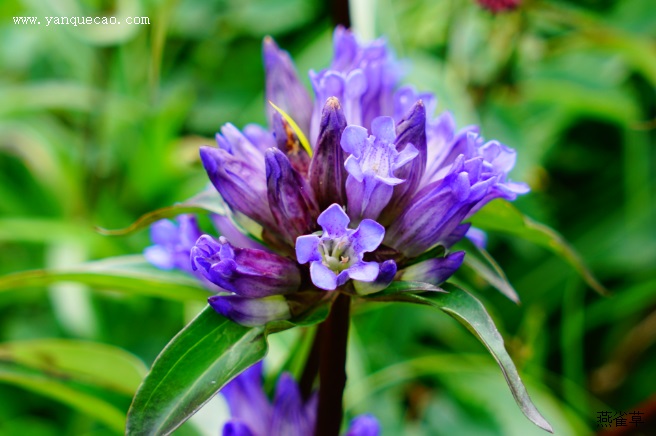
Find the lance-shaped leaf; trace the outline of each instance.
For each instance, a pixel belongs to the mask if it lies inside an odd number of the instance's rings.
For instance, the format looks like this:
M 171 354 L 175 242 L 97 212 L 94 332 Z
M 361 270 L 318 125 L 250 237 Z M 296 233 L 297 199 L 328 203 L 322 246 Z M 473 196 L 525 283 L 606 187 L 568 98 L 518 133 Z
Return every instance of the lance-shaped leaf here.
M 467 253 L 464 259 L 464 267 L 471 270 L 490 285 L 499 291 L 512 301 L 519 304 L 520 300 L 516 291 L 508 280 L 505 274 L 492 256 L 483 248 L 476 245 L 467 238 L 463 238 L 456 247 L 461 247 L 465 249 Z
M 324 321 L 328 313 L 327 304 L 318 304 L 314 309 L 301 314 L 293 320 L 274 322 L 266 326 L 250 327 L 242 326 L 218 314 L 209 305 L 170 341 L 154 362 L 149 374 L 144 380 L 133 400 L 128 416 L 126 434 L 135 435 L 162 435 L 169 434 L 187 420 L 232 379 L 265 356 L 267 349 L 266 337 L 268 333 L 278 332 L 300 325 L 308 326 Z
M 244 370 L 264 357 L 267 349 L 264 327 L 245 327 L 219 315 L 209 305 L 170 341 L 155 361 L 148 375 L 144 380 L 133 400 L 128 416 L 126 434 L 135 435 L 158 435 L 169 434 L 184 422 L 227 383 Z
M 495 231 L 507 233 L 529 241 L 546 248 L 561 257 L 576 269 L 591 288 L 603 295 L 609 293 L 592 273 L 576 251 L 564 239 L 559 233 L 545 225 L 534 221 L 524 215 L 509 202 L 502 200 L 495 200 L 473 215 L 470 220 L 474 226 L 487 231 Z
M 122 229 L 110 230 L 99 227 L 96 230 L 102 234 L 107 235 L 120 236 L 127 235 L 147 227 L 153 223 L 162 219 L 175 217 L 182 214 L 193 213 L 211 213 L 221 215 L 227 215 L 226 206 L 217 191 L 213 188 L 208 188 L 190 199 L 172 206 L 161 208 L 144 214 L 133 223 L 127 227 Z
M 407 292 L 395 293 L 387 291 L 372 295 L 368 300 L 379 301 L 400 301 L 426 305 L 440 309 L 457 320 L 481 341 L 498 363 L 514 398 L 523 413 L 535 424 L 546 431 L 553 432 L 552 427 L 539 412 L 531 400 L 522 382 L 515 366 L 505 348 L 503 339 L 485 308 L 477 299 L 467 292 L 453 285 L 447 283 L 442 286 L 449 293 L 440 293 L 436 292 L 417 294 Z
M 196 300 L 203 301 L 208 297 L 208 292 L 200 287 L 200 281 L 176 271 L 162 271 L 155 268 L 151 265 L 140 255 L 132 255 L 106 259 L 63 269 L 49 269 L 24 271 L 10 274 L 0 277 L 0 292 L 32 286 L 43 286 L 62 281 L 71 281 L 85 284 L 97 290 L 109 290 L 141 295 L 165 298 L 180 301 Z

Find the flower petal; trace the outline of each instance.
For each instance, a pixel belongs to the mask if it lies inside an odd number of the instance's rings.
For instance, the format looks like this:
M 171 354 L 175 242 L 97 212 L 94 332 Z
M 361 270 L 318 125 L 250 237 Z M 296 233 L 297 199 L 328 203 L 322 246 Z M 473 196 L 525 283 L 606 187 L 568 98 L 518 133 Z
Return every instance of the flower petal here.
M 321 289 L 331 291 L 337 288 L 337 277 L 335 273 L 324 265 L 319 261 L 313 261 L 310 266 L 310 272 L 312 281 L 314 285 Z
M 372 133 L 376 138 L 389 143 L 394 143 L 396 137 L 395 128 L 394 122 L 392 117 L 386 116 L 375 118 L 372 122 Z
M 397 271 L 396 263 L 390 259 L 380 264 L 379 273 L 375 280 L 371 282 L 354 281 L 354 288 L 359 295 L 366 295 L 381 291 L 389 286 L 389 285 L 393 280 Z
M 340 237 L 347 233 L 347 227 L 350 221 L 348 216 L 340 205 L 336 204 L 333 204 L 320 214 L 317 221 L 326 233 L 332 237 Z
M 315 235 L 306 235 L 296 238 L 296 257 L 299 264 L 304 264 L 310 261 L 321 261 L 321 256 L 318 250 L 318 246 L 320 242 L 320 238 Z
M 383 226 L 375 221 L 370 219 L 364 219 L 351 237 L 354 251 L 358 252 L 370 252 L 375 250 L 379 246 L 383 239 L 385 234 L 385 230 Z
M 347 269 L 349 275 L 351 279 L 356 280 L 368 282 L 374 281 L 377 277 L 379 273 L 380 268 L 378 263 L 374 262 L 358 262 Z
M 360 158 L 365 148 L 368 137 L 368 132 L 364 127 L 353 125 L 349 125 L 344 130 L 340 143 L 342 148 L 345 152 L 353 154 L 356 158 Z

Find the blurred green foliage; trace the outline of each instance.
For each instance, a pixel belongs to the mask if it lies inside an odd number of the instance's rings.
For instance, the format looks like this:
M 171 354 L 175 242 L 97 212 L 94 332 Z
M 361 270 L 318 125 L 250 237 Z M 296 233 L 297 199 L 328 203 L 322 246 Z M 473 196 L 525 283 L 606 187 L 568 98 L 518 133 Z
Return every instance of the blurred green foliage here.
M 525 0 L 517 12 L 492 15 L 470 0 L 352 1 L 354 26 L 366 37 L 386 35 L 400 58 L 407 59 L 408 82 L 438 95 L 440 108 L 453 111 L 460 126 L 480 123 L 485 137 L 498 139 L 519 150 L 513 179 L 528 181 L 534 191 L 516 202 L 521 211 L 559 230 L 576 248 L 613 295 L 604 299 L 593 293 L 565 262 L 529 242 L 491 233 L 489 248 L 523 301 L 517 307 L 473 276 L 470 280 L 495 320 L 535 402 L 560 434 L 585 434 L 596 430 L 597 412 L 654 409 L 653 369 L 656 365 L 656 171 L 656 14 L 651 0 L 563 1 Z M 264 122 L 263 72 L 259 53 L 263 35 L 270 34 L 292 54 L 300 71 L 327 66 L 330 54 L 330 3 L 307 0 L 192 1 L 61 1 L 11 0 L 0 3 L 0 273 L 76 265 L 88 260 L 140 252 L 148 243 L 147 231 L 123 238 L 97 235 L 93 227 L 124 228 L 143 213 L 187 199 L 205 187 L 206 177 L 198 162 L 197 146 L 209 143 L 222 123 Z M 107 359 L 119 359 L 114 371 L 144 371 L 123 348 L 150 366 L 158 352 L 203 304 L 116 293 L 92 281 L 0 291 L 0 429 L 1 435 L 120 434 L 120 415 L 126 413 L 134 387 L 105 385 L 93 376 Z M 421 307 L 373 304 L 356 311 L 349 355 L 349 385 L 346 399 L 349 413 L 373 412 L 382 422 L 386 434 L 541 434 L 517 409 L 498 369 L 482 347 L 453 321 Z M 106 343 L 112 357 L 80 355 L 90 372 L 79 380 L 69 374 L 70 367 L 17 357 L 15 349 L 29 350 L 26 340 L 51 338 L 94 340 L 87 354 Z M 103 16 L 149 16 L 150 26 L 77 26 L 14 25 L 13 16 Z M 291 335 L 272 336 L 271 369 L 284 360 Z M 199 432 L 188 425 L 179 434 Z M 217 434 L 218 428 L 204 428 L 205 434 Z

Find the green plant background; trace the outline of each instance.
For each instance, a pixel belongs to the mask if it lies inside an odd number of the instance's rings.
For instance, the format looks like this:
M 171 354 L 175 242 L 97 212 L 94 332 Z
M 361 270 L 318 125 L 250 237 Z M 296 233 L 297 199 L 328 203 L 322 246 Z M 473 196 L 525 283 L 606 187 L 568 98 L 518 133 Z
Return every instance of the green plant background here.
M 351 2 L 354 27 L 365 37 L 386 36 L 400 59 L 406 59 L 407 82 L 438 94 L 440 110 L 452 110 L 460 127 L 479 123 L 486 138 L 496 138 L 518 150 L 518 162 L 512 178 L 529 182 L 533 192 L 515 203 L 526 214 L 557 229 L 572 243 L 612 295 L 600 298 L 564 261 L 530 242 L 491 233 L 489 247 L 523 301 L 518 307 L 474 277 L 470 281 L 496 322 L 532 397 L 559 435 L 596 432 L 598 412 L 646 410 L 656 402 L 652 371 L 656 366 L 656 191 L 654 133 L 656 126 L 656 15 L 651 0 L 524 1 L 518 12 L 494 15 L 479 8 L 473 0 L 367 0 Z M 264 123 L 263 71 L 260 52 L 262 36 L 271 35 L 295 58 L 300 72 L 326 67 L 331 51 L 330 3 L 307 0 L 193 1 L 8 1 L 0 3 L 0 274 L 43 268 L 65 268 L 90 260 L 140 252 L 149 244 L 146 230 L 127 237 L 100 236 L 94 227 L 124 228 L 145 212 L 185 200 L 202 189 L 207 181 L 197 156 L 197 146 L 212 143 L 214 134 L 223 123 Z M 166 343 L 204 305 L 200 301 L 113 292 L 110 285 L 62 282 L 44 287 L 0 287 L 0 435 L 121 434 L 121 422 L 142 375 Z M 446 434 L 542 434 L 519 412 L 494 361 L 472 336 L 449 318 L 421 307 L 373 304 L 356 308 L 349 351 L 348 414 L 371 412 L 381 420 L 385 434 L 435 435 Z M 16 25 L 13 16 L 99 16 L 149 16 L 150 26 L 112 26 Z M 218 434 L 209 423 L 225 414 L 225 406 L 216 400 L 178 434 Z M 296 333 L 273 335 L 268 369 L 273 377 Z M 59 356 L 54 363 L 41 358 L 44 348 Z

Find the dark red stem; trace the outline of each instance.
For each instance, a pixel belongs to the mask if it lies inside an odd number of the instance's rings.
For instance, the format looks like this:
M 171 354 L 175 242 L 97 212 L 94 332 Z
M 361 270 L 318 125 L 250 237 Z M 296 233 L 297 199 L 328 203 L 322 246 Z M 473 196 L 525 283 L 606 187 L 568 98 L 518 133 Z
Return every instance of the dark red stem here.
M 320 327 L 320 351 L 319 374 L 320 383 L 319 394 L 318 414 L 315 431 L 315 436 L 338 436 L 343 418 L 343 410 L 342 399 L 346 381 L 346 352 L 348 336 L 350 304 L 350 296 L 340 293 L 333 304 L 329 317 Z

